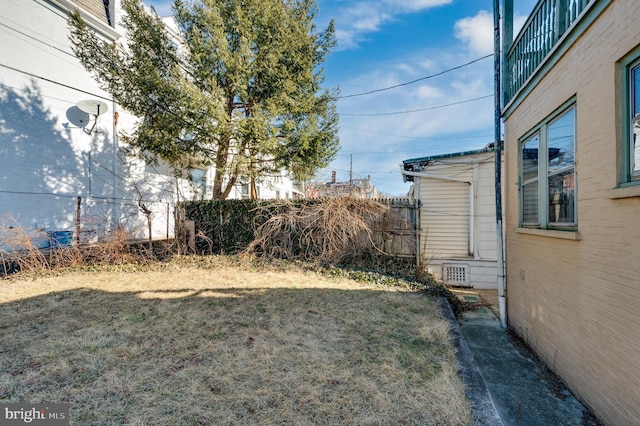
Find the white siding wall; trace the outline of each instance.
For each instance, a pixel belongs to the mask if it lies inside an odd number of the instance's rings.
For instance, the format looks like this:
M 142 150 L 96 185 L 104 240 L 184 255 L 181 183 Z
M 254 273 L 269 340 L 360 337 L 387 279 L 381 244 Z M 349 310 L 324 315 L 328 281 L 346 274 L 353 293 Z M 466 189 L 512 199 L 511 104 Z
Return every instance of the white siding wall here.
M 423 169 L 422 173 L 432 176 L 454 178 L 472 183 L 451 181 L 430 177 L 416 177 L 419 181 L 419 196 L 422 202 L 420 223 L 421 229 L 421 254 L 437 278 L 441 278 L 441 264 L 446 263 L 458 263 L 469 265 L 470 285 L 476 288 L 496 288 L 497 284 L 496 273 L 497 243 L 496 243 L 494 166 L 493 153 L 478 154 L 439 160 Z M 473 205 L 470 204 L 470 189 L 473 189 Z M 470 250 L 470 237 L 472 245 Z
M 175 184 L 162 173 L 146 173 L 137 162 L 123 156 L 116 133 L 132 125 L 135 120 L 122 110 L 116 127 L 113 112 L 119 109 L 97 85 L 71 52 L 65 11 L 44 0 L 30 1 L 1 0 L 2 10 L 0 33 L 0 184 L 0 213 L 4 222 L 18 224 L 28 231 L 37 227 L 47 230 L 75 230 L 77 198 L 81 196 L 81 221 L 86 238 L 97 234 L 93 231 L 111 229 L 118 225 L 126 226 L 137 238 L 146 238 L 146 220 L 139 211 L 134 184 L 141 190 L 146 204 L 153 212 L 155 238 L 167 236 L 167 221 L 172 221 L 174 201 L 170 193 Z M 86 132 L 92 125 L 88 116 L 77 108 L 77 102 L 86 99 L 100 100 L 107 104 L 108 111 L 100 117 L 94 132 L 90 135 Z
M 467 267 L 469 275 L 469 282 L 467 285 L 476 289 L 497 289 L 497 262 L 493 260 L 465 259 L 432 259 L 428 265 L 429 272 L 433 274 L 437 280 L 443 280 L 442 271 L 443 264 L 463 267 Z M 455 286 L 466 286 L 457 284 Z
M 477 244 L 476 257 L 482 259 L 497 260 L 496 225 L 495 183 L 495 163 L 491 160 L 494 154 L 490 154 L 482 162 L 478 164 L 478 176 L 476 188 L 476 207 L 475 211 L 476 221 L 476 238 Z
M 470 184 L 425 178 L 420 178 L 420 197 L 422 202 L 421 213 L 421 243 L 424 255 L 428 258 L 456 258 L 469 256 L 469 192 Z

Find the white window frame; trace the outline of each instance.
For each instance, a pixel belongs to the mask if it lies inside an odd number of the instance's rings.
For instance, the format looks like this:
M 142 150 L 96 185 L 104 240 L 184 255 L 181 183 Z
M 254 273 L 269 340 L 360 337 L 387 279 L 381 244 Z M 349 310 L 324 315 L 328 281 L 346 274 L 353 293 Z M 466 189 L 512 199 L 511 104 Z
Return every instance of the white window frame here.
M 521 227 L 548 229 L 563 229 L 575 231 L 578 223 L 577 188 L 577 173 L 575 156 L 577 144 L 577 110 L 575 97 L 564 104 L 548 117 L 522 137 L 519 141 L 519 151 L 518 155 L 519 163 L 519 222 Z M 561 118 L 573 111 L 573 146 L 574 160 L 571 166 L 567 166 L 558 170 L 549 170 L 549 150 L 548 129 Z M 573 222 L 554 222 L 550 215 L 549 181 L 553 176 L 573 169 L 573 184 L 574 188 L 573 203 Z M 524 147 L 526 143 L 532 141 L 536 136 L 538 140 L 538 173 L 536 177 L 524 181 Z M 538 192 L 537 209 L 537 220 L 526 222 L 524 216 L 524 186 L 537 183 Z

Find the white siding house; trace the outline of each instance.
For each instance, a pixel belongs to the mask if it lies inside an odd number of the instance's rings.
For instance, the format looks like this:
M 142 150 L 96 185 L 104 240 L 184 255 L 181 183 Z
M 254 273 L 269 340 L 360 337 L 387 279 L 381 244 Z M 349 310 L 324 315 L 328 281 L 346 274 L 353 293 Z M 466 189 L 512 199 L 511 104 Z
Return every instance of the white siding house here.
M 148 238 L 147 223 L 139 202 L 151 211 L 153 239 L 170 238 L 174 233 L 174 213 L 176 201 L 207 197 L 207 177 L 212 175 L 211 170 L 193 171 L 194 184 L 184 179 L 176 179 L 167 167 L 147 164 L 127 154 L 126 146 L 119 138 L 121 132 L 131 130 L 137 119 L 120 108 L 83 67 L 71 51 L 67 18 L 69 11 L 78 8 L 89 25 L 106 41 L 123 43 L 124 30 L 119 25 L 122 13 L 119 0 L 38 0 L 22 1 L 0 0 L 1 11 L 0 18 L 0 230 L 18 226 L 27 231 L 71 231 L 78 240 L 90 241 L 119 226 L 124 227 L 137 239 Z M 287 177 L 274 181 L 265 178 L 261 195 L 267 198 L 291 198 L 294 192 L 291 182 Z M 98 117 L 84 111 L 88 103 L 102 106 Z M 231 198 L 241 198 L 243 188 L 239 185 Z
M 414 196 L 420 201 L 419 244 L 420 256 L 434 275 L 448 285 L 467 286 L 478 288 L 497 288 L 497 251 L 495 210 L 494 155 L 492 148 L 485 148 L 480 150 L 404 160 L 402 173 L 406 181 L 414 181 Z
M 67 11 L 80 6 L 86 21 L 106 40 L 114 42 L 120 38 L 120 29 L 114 23 L 119 11 L 114 1 L 108 10 L 101 1 L 80 0 L 75 3 L 63 0 L 18 2 L 3 0 L 0 21 L 0 210 L 3 226 L 20 226 L 28 232 L 34 229 L 49 231 L 70 231 L 89 238 L 118 225 L 144 230 L 144 218 L 140 215 L 136 199 L 130 191 L 133 180 L 139 182 L 149 208 L 158 212 L 155 227 L 166 236 L 167 206 L 172 210 L 171 186 L 158 175 L 145 174 L 142 179 L 138 165 L 123 162 L 117 131 L 132 121 L 97 85 L 71 52 L 68 36 Z M 83 101 L 99 103 L 102 109 L 97 119 L 77 106 Z

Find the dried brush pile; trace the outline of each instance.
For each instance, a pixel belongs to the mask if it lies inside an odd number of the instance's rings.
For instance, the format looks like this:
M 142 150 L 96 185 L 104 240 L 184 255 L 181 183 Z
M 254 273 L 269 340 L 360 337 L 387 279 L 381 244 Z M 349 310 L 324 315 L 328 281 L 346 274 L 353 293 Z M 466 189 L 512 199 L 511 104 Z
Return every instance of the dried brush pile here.
M 375 244 L 372 232 L 372 225 L 388 211 L 390 207 L 373 200 L 347 197 L 345 198 L 328 198 L 319 203 L 298 205 L 288 204 L 285 208 L 279 209 L 280 213 L 273 215 L 255 230 L 255 238 L 246 249 L 246 253 L 270 257 L 317 262 L 325 264 L 334 264 L 348 260 L 383 253 Z

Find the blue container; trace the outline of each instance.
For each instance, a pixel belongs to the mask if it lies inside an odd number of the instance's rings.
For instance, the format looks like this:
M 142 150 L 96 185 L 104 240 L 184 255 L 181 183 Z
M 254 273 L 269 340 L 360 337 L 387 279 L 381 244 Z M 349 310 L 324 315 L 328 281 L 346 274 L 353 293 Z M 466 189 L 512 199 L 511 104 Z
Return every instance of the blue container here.
M 72 247 L 72 231 L 50 231 L 48 232 L 50 243 L 50 248 Z

